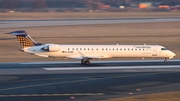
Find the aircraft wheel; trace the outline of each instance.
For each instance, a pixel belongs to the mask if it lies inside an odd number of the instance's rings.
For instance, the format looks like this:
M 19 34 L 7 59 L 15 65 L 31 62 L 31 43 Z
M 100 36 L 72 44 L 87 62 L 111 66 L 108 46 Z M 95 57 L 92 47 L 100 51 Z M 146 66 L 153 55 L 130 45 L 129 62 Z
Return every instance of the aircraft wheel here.
M 167 58 L 165 58 L 164 63 L 168 62 L 167 61 Z
M 88 60 L 81 60 L 81 64 L 89 65 L 90 63 L 90 61 Z
M 84 64 L 84 60 L 81 60 L 81 64 Z
M 85 61 L 85 64 L 88 65 L 90 64 L 90 61 Z

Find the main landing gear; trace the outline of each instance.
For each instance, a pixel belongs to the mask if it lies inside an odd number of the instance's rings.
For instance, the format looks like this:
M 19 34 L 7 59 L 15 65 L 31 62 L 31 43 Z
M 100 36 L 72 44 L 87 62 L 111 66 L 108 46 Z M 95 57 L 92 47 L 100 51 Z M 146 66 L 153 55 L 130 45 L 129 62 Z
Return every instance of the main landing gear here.
M 89 59 L 82 59 L 81 62 L 81 64 L 87 65 L 91 64 L 90 63 Z

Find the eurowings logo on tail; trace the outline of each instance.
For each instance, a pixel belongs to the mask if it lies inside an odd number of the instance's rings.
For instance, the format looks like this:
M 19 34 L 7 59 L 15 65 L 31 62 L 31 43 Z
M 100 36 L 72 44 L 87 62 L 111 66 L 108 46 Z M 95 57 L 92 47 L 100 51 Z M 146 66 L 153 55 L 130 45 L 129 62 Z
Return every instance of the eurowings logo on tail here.
M 40 43 L 38 43 L 33 40 L 25 31 L 21 30 L 17 31 L 14 31 L 6 34 L 9 34 L 16 35 L 18 40 L 20 43 L 22 47 L 23 48 L 36 46 L 43 45 Z
M 22 47 L 23 48 L 27 47 L 31 47 L 34 46 L 33 41 L 32 43 L 32 39 L 31 41 L 28 37 L 18 36 L 17 37 L 17 38 L 20 43 Z

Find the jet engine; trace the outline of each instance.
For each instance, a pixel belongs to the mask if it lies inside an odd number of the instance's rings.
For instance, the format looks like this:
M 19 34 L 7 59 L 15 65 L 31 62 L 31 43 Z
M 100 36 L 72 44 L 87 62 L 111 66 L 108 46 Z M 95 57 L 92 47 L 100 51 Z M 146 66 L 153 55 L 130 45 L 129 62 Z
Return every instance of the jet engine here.
M 56 52 L 60 50 L 60 46 L 55 44 L 52 44 L 50 45 L 45 46 L 41 49 L 43 50 L 51 52 Z

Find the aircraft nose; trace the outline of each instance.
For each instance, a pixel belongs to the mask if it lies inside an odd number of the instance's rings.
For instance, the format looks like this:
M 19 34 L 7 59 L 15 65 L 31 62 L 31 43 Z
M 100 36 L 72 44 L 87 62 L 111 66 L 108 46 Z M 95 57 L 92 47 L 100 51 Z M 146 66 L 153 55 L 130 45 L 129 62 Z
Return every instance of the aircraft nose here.
M 176 54 L 172 52 L 172 55 L 175 56 L 176 56 Z
M 170 52 L 170 54 L 172 57 L 176 56 L 176 54 L 172 52 Z

